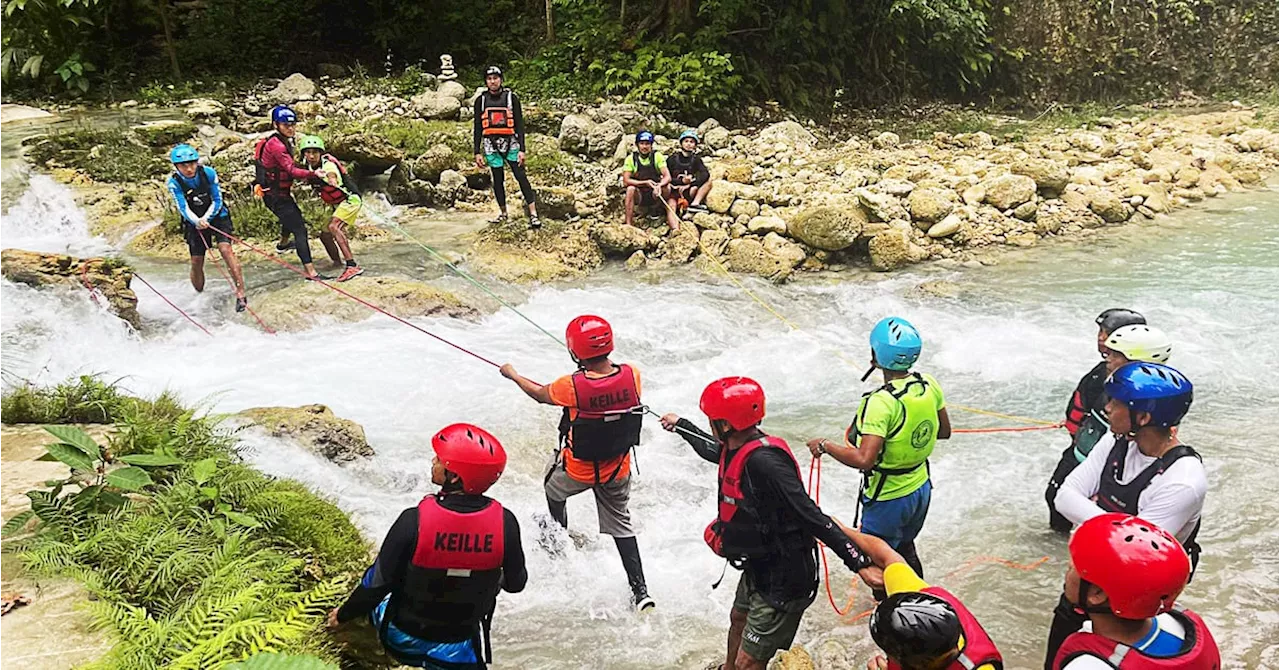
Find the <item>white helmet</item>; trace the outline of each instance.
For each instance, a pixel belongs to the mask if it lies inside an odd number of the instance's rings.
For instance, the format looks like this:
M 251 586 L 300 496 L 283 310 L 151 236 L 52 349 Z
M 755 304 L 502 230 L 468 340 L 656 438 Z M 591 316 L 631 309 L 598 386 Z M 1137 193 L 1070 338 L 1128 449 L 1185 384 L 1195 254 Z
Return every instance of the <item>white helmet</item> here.
M 1123 355 L 1131 361 L 1166 363 L 1172 354 L 1172 343 L 1162 331 L 1146 325 L 1128 325 L 1117 329 L 1109 335 L 1105 343 L 1106 347 Z

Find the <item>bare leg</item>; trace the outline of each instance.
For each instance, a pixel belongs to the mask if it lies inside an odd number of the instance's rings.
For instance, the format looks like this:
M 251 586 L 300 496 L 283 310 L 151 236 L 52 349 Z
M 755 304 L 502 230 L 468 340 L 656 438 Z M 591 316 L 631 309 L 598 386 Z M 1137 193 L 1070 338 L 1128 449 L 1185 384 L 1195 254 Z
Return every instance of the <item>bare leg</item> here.
M 315 268 L 313 263 L 306 263 L 303 265 L 305 274 L 309 277 L 314 277 L 318 274 Z
M 634 219 L 634 213 L 635 203 L 637 196 L 637 187 L 633 186 L 627 186 L 624 202 L 625 208 L 624 224 L 629 225 L 633 225 Z
M 735 670 L 741 644 L 742 633 L 745 627 L 748 613 L 747 611 L 734 608 L 730 613 L 730 625 L 727 642 L 726 658 L 724 670 Z
M 740 649 L 738 653 L 735 666 L 735 670 L 765 670 L 768 662 L 753 658 Z
M 327 231 L 320 233 L 319 237 L 329 256 L 334 264 L 338 265 L 342 263 L 342 259 L 340 257 L 338 245 L 336 244 L 335 237 L 332 232 L 333 228 L 331 224 Z
M 234 283 L 237 298 L 242 298 L 245 294 L 245 288 L 241 266 L 229 243 L 221 242 L 218 246 L 219 251 L 231 274 Z
M 190 281 L 194 289 L 198 292 L 203 292 L 205 285 L 205 277 L 203 268 L 205 257 L 202 255 L 198 256 L 191 256 Z
M 331 240 L 336 243 L 341 255 L 343 261 L 349 261 L 353 259 L 353 255 L 350 248 L 349 241 L 344 232 L 344 222 L 340 219 L 335 217 L 329 222 L 328 229 Z M 335 262 L 339 262 L 337 257 L 331 252 L 330 254 Z
M 680 221 L 677 212 L 678 195 L 674 189 L 669 189 L 663 197 L 667 205 L 666 210 L 666 216 L 668 225 L 671 231 L 675 231 L 679 229 Z
M 702 204 L 712 188 L 712 183 L 708 181 L 697 189 L 694 197 L 690 203 L 692 205 L 698 205 Z

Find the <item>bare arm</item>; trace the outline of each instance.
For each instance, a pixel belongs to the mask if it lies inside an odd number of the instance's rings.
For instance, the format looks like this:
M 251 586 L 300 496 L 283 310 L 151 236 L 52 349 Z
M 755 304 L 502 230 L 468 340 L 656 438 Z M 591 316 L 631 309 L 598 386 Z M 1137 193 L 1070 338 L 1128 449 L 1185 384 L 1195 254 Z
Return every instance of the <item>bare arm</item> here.
M 938 411 L 939 425 L 937 435 L 937 439 L 942 440 L 949 439 L 952 434 L 952 428 L 948 413 L 945 407 Z
M 545 385 L 541 385 L 518 374 L 510 364 L 501 366 L 500 371 L 503 376 L 515 382 L 523 392 L 531 398 L 543 404 L 553 405 L 555 404 L 551 398 L 550 391 Z
M 884 444 L 884 438 L 880 436 L 864 434 L 861 438 L 859 446 L 855 447 L 846 443 L 842 445 L 825 438 L 817 438 L 809 441 L 808 445 L 812 454 L 816 457 L 820 457 L 824 453 L 831 455 L 837 461 L 847 466 L 861 470 L 870 470 L 876 463 Z

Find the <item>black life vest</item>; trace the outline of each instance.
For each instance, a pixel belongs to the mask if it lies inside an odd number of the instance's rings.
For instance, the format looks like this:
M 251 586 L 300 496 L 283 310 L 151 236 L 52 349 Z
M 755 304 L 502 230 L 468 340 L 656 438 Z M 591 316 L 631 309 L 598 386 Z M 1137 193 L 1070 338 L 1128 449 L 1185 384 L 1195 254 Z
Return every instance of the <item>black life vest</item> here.
M 561 425 L 562 437 L 569 440 L 574 458 L 599 462 L 620 457 L 639 444 L 642 422 L 641 403 L 633 369 L 628 364 L 618 365 L 614 373 L 604 377 L 588 377 L 584 371 L 575 372 L 571 377 L 577 401 L 577 414 L 571 420 L 569 408 L 565 409 Z
M 1189 445 L 1179 445 L 1173 448 L 1149 465 L 1130 482 L 1122 485 L 1120 481 L 1124 476 L 1124 465 L 1129 443 L 1123 439 L 1118 439 L 1108 455 L 1094 500 L 1097 505 L 1108 512 L 1117 512 L 1137 516 L 1139 512 L 1139 497 L 1155 477 L 1163 473 L 1178 460 L 1184 457 L 1193 457 L 1202 461 L 1201 456 Z M 1196 541 L 1201 523 L 1199 519 L 1191 534 L 1183 543 L 1192 563 L 1193 573 L 1202 549 Z
M 731 453 L 726 447 L 721 449 L 718 473 L 718 502 L 717 517 L 704 529 L 704 541 L 716 554 L 725 558 L 738 568 L 747 559 L 781 554 L 786 546 L 800 540 L 798 524 L 783 522 L 779 519 L 764 520 L 757 505 L 748 498 L 743 486 L 748 458 L 759 449 L 777 449 L 787 454 L 799 475 L 799 467 L 787 443 L 779 438 L 762 434 Z
M 863 424 L 870 397 L 874 394 L 884 392 L 889 394 L 902 408 L 899 422 L 892 426 L 884 438 L 884 444 L 877 459 L 877 464 L 868 471 L 863 471 L 863 493 L 868 489 L 872 472 L 882 474 L 873 491 L 866 496 L 869 502 L 875 502 L 882 491 L 889 476 L 910 474 L 921 467 L 929 468 L 928 459 L 911 467 L 897 468 L 886 468 L 881 466 L 889 440 L 897 436 L 905 426 L 908 418 L 908 413 L 901 399 L 914 385 L 919 385 L 927 391 L 928 383 L 919 372 L 913 372 L 909 377 L 909 381 L 896 391 L 890 382 L 863 394 L 859 402 L 859 411 L 846 432 L 846 439 L 849 445 L 858 446 L 863 435 L 860 428 Z
M 697 175 L 694 169 L 694 165 L 697 158 L 696 154 L 689 154 L 686 158 L 682 151 L 677 151 L 667 158 L 667 164 L 673 179 L 679 176 L 688 174 L 696 179 L 690 184 L 695 184 Z
M 381 632 L 385 639 L 387 625 L 393 618 L 396 627 L 414 637 L 435 642 L 456 642 L 471 640 L 476 644 L 477 658 L 489 659 L 488 629 L 501 585 L 505 543 L 504 509 L 497 501 L 489 500 L 482 510 L 466 513 L 452 511 L 439 504 L 436 496 L 427 496 L 419 503 L 417 541 L 402 589 L 394 593 Z
M 632 162 L 635 169 L 632 173 L 632 178 L 641 181 L 645 180 L 660 181 L 661 177 L 661 173 L 656 164 L 657 151 L 655 150 L 649 154 L 649 161 L 647 164 L 642 162 L 642 157 L 638 151 L 632 153 Z
M 288 171 L 278 168 L 268 168 L 263 165 L 262 158 L 265 146 L 271 139 L 276 138 L 283 144 L 286 152 L 292 154 L 292 147 L 288 138 L 277 132 L 258 141 L 254 148 L 255 181 L 265 192 L 272 193 L 288 194 L 292 186 L 293 180 Z
M 487 91 L 481 94 L 481 113 L 480 118 L 483 136 L 510 136 L 516 133 L 512 92 L 508 89 L 503 89 L 495 100 Z
M 318 196 L 327 204 L 335 205 L 344 201 L 351 195 L 360 195 L 358 188 L 340 160 L 330 154 L 326 153 L 321 156 L 322 166 L 325 161 L 331 162 L 338 167 L 341 179 L 341 187 L 336 187 L 317 177 L 313 177 L 310 182 Z
M 183 195 L 188 207 L 197 218 L 205 217 L 213 203 L 212 184 L 207 175 L 204 166 L 197 165 L 196 181 L 194 185 L 188 186 L 186 179 L 182 177 L 180 173 L 174 172 L 174 178 L 179 187 L 183 189 Z M 178 213 L 181 220 L 182 214 Z

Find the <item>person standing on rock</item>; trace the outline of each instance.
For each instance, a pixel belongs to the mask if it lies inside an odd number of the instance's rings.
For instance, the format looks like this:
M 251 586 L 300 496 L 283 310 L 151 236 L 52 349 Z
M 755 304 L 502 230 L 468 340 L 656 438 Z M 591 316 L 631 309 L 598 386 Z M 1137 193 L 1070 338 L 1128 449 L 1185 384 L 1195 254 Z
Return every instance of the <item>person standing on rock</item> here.
M 666 203 L 666 216 L 670 230 L 674 232 L 679 228 L 679 218 L 675 212 L 676 198 L 668 188 L 672 181 L 666 157 L 654 148 L 655 137 L 652 132 L 645 130 L 637 133 L 635 141 L 636 150 L 629 155 L 623 166 L 622 181 L 625 188 L 625 225 L 634 225 L 634 212 L 637 204 L 646 207 L 650 207 Z
M 950 438 L 951 427 L 941 386 L 932 376 L 911 371 L 921 352 L 923 341 L 914 326 L 900 317 L 887 317 L 876 324 L 870 333 L 871 367 L 863 377 L 864 382 L 877 368 L 882 372 L 883 386 L 863 395 L 842 445 L 823 438 L 812 439 L 806 444 L 815 459 L 828 453 L 840 463 L 863 471 L 864 478 L 859 502 L 862 506 L 861 531 L 885 540 L 919 576 L 925 575 L 914 543 L 923 527 L 931 500 L 932 487 L 927 462 L 938 440 Z M 883 592 L 876 592 L 877 599 L 883 599 Z
M 636 536 L 629 511 L 631 449 L 639 444 L 643 408 L 640 397 L 641 382 L 639 371 L 629 365 L 613 363 L 609 357 L 614 347 L 612 330 L 608 322 L 598 316 L 584 315 L 571 320 L 566 330 L 566 340 L 571 357 L 580 369 L 545 386 L 523 377 L 509 364 L 501 366 L 501 374 L 516 383 L 525 394 L 539 403 L 564 407 L 560 428 L 561 449 L 557 449 L 545 478 L 544 487 L 550 514 L 561 527 L 568 529 L 567 499 L 591 489 L 596 500 L 600 532 L 613 537 L 632 591 L 632 601 L 639 612 L 654 607 L 655 603 L 648 593 Z
M 217 232 L 233 233 L 234 229 L 229 210 L 223 201 L 216 171 L 211 167 L 199 165 L 199 153 L 194 147 L 186 143 L 175 146 L 169 154 L 176 171 L 168 178 L 167 187 L 176 205 L 191 259 L 190 280 L 196 292 L 203 292 L 205 284 L 204 265 L 206 251 L 216 247 L 227 266 L 233 280 L 236 312 L 246 310 L 247 302 L 241 265 L 232 248 L 230 238 Z
M 525 170 L 526 153 L 525 136 L 522 110 L 518 96 L 508 88 L 504 87 L 502 70 L 497 66 L 488 66 L 485 77 L 486 88 L 475 100 L 473 113 L 473 150 L 477 167 L 483 169 L 486 165 L 490 168 L 494 193 L 500 212 L 494 223 L 503 223 L 508 219 L 504 170 L 504 166 L 508 164 L 519 186 L 528 211 L 530 228 L 539 228 L 541 223 L 536 210 L 536 193 L 530 183 Z
M 363 269 L 354 260 L 349 241 L 344 232 L 344 225 L 354 225 L 363 204 L 355 184 L 340 161 L 325 151 L 323 140 L 317 135 L 304 135 L 299 138 L 299 148 L 307 167 L 325 173 L 325 179 L 312 179 L 311 184 L 322 201 L 335 208 L 328 226 L 328 231 L 341 254 L 345 267 L 337 282 L 344 282 L 364 273 Z
M 275 132 L 257 143 L 254 150 L 256 193 L 260 193 L 264 203 L 277 218 L 285 236 L 292 234 L 298 257 L 304 268 L 308 280 L 330 279 L 318 274 L 313 264 L 305 219 L 292 195 L 291 190 L 294 180 L 327 179 L 324 170 L 307 170 L 295 164 L 292 155 L 292 139 L 296 134 L 297 116 L 288 106 L 280 105 L 272 109 L 271 118 Z M 282 241 L 276 248 L 283 252 L 287 247 Z
M 1081 378 L 1067 405 L 1065 426 L 1071 436 L 1071 444 L 1064 450 L 1047 486 L 1045 496 L 1049 508 L 1050 528 L 1064 534 L 1071 530 L 1072 524 L 1056 510 L 1054 500 L 1062 484 L 1075 468 L 1086 459 L 1094 446 L 1109 431 L 1105 408 L 1107 400 L 1103 389 L 1104 381 L 1109 373 L 1106 341 L 1114 331 L 1126 326 L 1146 324 L 1146 319 L 1140 314 L 1129 309 L 1113 308 L 1104 311 L 1096 317 L 1097 333 L 1097 350 L 1104 358 Z
M 679 136 L 679 150 L 668 159 L 666 164 L 671 175 L 672 183 L 671 189 L 677 212 L 682 215 L 686 210 L 707 211 L 703 203 L 711 188 L 710 174 L 697 152 L 699 141 L 698 133 L 692 129 L 687 129 Z
M 525 588 L 528 577 L 518 521 L 512 512 L 484 494 L 500 477 L 508 459 L 497 438 L 473 424 L 449 424 L 432 438 L 433 459 L 430 478 L 441 490 L 426 497 L 416 506 L 403 511 L 389 530 L 376 559 L 345 603 L 328 614 L 329 629 L 366 616 L 386 652 L 401 665 L 436 669 L 483 670 L 491 659 L 489 633 L 499 591 L 518 593 Z
M 731 610 L 724 670 L 764 670 L 777 652 L 791 647 L 805 611 L 813 602 L 818 592 L 817 540 L 833 550 L 849 569 L 869 578 L 864 572 L 874 564 L 809 497 L 800 478 L 799 467 L 785 440 L 765 434 L 759 426 L 765 415 L 765 397 L 762 387 L 752 379 L 737 376 L 719 379 L 706 386 L 698 404 L 710 423 L 711 435 L 674 413 L 661 416 L 661 424 L 667 431 L 677 431 L 703 460 L 718 464 L 717 515 L 704 532 L 704 540 L 713 552 L 742 572 Z

